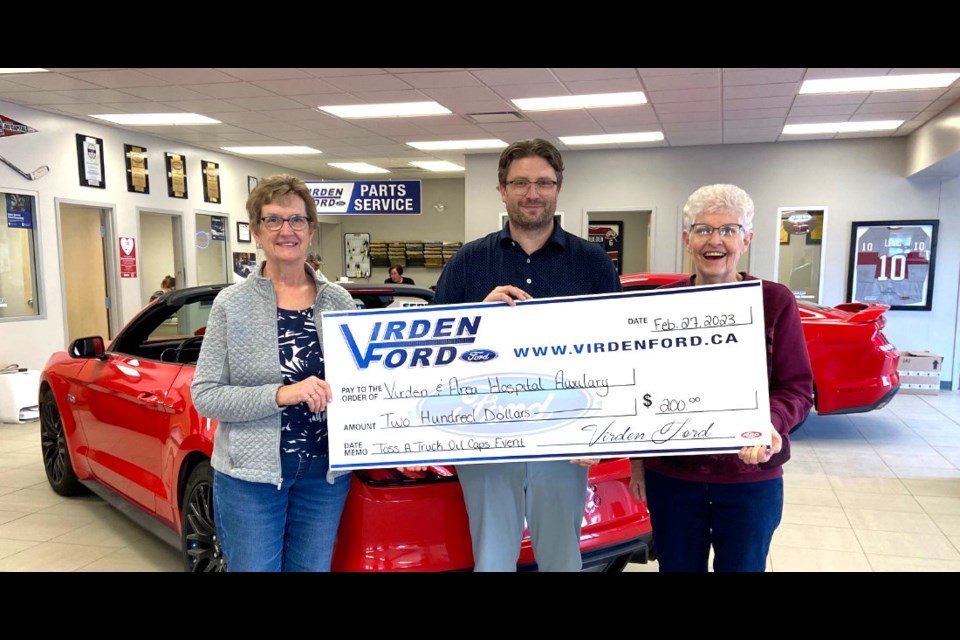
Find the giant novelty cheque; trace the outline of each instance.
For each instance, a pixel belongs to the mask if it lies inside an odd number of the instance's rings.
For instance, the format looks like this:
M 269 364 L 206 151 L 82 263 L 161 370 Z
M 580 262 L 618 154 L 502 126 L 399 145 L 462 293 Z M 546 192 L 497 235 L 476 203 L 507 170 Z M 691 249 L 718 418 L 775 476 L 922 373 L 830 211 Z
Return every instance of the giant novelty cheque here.
M 352 469 L 412 465 L 734 452 L 744 446 L 771 443 L 761 281 L 749 281 L 731 284 L 532 300 L 510 306 L 499 302 L 323 313 L 325 367 L 335 399 L 328 407 L 330 467 Z

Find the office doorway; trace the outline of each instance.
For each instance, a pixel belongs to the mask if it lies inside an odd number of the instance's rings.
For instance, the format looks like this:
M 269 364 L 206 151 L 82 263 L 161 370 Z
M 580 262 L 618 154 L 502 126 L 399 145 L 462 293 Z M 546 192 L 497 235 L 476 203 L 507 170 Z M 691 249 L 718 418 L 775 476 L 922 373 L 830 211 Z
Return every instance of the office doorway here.
M 67 344 L 78 337 L 97 336 L 112 339 L 120 327 L 117 274 L 114 244 L 117 240 L 114 234 L 113 210 L 94 206 L 57 201 L 60 248 Z
M 139 209 L 138 213 L 139 217 L 139 269 L 141 305 L 146 305 L 153 293 L 160 289 L 161 283 L 168 275 L 174 277 L 178 288 L 186 286 L 183 263 L 182 218 L 180 212 L 171 212 Z

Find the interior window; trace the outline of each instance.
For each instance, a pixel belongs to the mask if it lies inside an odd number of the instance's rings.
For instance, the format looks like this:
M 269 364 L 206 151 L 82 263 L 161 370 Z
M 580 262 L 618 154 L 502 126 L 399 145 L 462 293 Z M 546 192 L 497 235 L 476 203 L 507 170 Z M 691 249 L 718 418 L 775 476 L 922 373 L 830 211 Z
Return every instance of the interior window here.
M 0 192 L 0 284 L 0 319 L 28 317 L 40 315 L 39 292 L 37 281 L 36 248 L 36 225 L 37 213 L 35 196 L 24 193 L 8 192 Z

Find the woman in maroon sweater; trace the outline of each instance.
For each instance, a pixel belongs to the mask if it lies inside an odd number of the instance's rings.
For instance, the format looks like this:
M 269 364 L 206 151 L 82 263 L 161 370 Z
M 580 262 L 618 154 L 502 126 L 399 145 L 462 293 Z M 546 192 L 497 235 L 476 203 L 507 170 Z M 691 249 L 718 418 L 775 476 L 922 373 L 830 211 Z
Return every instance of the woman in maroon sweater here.
M 783 503 L 783 464 L 790 458 L 789 431 L 802 421 L 813 405 L 813 379 L 795 298 L 785 286 L 765 280 L 762 285 L 766 339 L 772 446 L 743 447 L 737 454 L 670 456 L 632 459 L 631 487 L 637 499 L 647 499 L 660 571 L 707 571 L 710 546 L 714 547 L 714 571 L 763 571 L 772 536 L 781 519 Z M 757 279 L 736 269 L 737 262 L 752 240 L 753 201 L 745 191 L 733 185 L 719 184 L 701 187 L 690 196 L 684 208 L 684 243 L 694 262 L 694 275 L 666 287 L 695 286 Z M 722 373 L 723 362 L 704 363 Z

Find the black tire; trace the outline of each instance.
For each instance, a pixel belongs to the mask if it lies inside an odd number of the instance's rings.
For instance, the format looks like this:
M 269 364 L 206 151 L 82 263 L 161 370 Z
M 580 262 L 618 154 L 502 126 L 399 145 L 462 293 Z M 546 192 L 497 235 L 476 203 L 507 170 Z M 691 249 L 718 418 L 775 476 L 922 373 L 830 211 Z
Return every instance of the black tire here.
M 181 546 L 185 572 L 223 572 L 226 568 L 215 525 L 213 505 L 213 471 L 208 461 L 203 461 L 193 469 L 186 484 L 181 515 Z
M 41 445 L 44 469 L 49 483 L 54 492 L 62 496 L 75 496 L 87 494 L 89 490 L 79 481 L 72 465 L 62 419 L 53 392 L 50 388 L 46 388 L 40 396 L 40 419 Z

